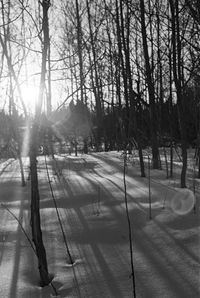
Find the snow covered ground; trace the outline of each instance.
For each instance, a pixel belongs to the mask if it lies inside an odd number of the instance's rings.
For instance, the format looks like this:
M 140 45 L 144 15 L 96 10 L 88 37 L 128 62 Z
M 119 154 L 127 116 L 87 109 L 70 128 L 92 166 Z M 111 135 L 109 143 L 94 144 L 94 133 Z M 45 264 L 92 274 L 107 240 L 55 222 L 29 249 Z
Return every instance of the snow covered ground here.
M 49 270 L 54 275 L 53 284 L 60 297 L 105 298 L 114 298 L 133 297 L 128 230 L 124 198 L 123 161 L 121 153 L 110 152 L 108 153 L 94 153 L 90 155 L 70 156 L 56 156 L 56 162 L 48 158 L 47 161 L 52 189 L 62 223 L 69 250 L 75 264 L 70 266 L 66 247 L 49 185 L 44 156 L 38 157 L 38 163 L 41 201 L 41 215 L 44 244 L 46 248 Z M 199 191 L 199 181 L 195 180 L 197 202 L 194 210 L 192 193 L 186 196 L 178 187 L 178 166 L 174 180 L 167 180 L 165 170 L 151 170 L 151 211 L 152 219 L 149 218 L 149 178 L 141 178 L 137 159 L 129 161 L 126 170 L 126 182 L 133 243 L 133 258 L 136 282 L 136 293 L 138 298 L 196 298 L 200 296 L 200 261 L 199 250 L 200 246 Z M 39 277 L 36 258 L 16 219 L 2 206 L 0 210 L 0 298 L 54 297 L 55 293 L 51 285 L 44 288 L 39 288 Z M 16 160 L 1 161 L 0 168 L 0 202 L 16 215 L 30 236 L 30 180 L 25 187 L 21 187 L 19 166 Z M 28 160 L 24 158 L 26 177 L 28 177 Z M 188 176 L 188 183 L 192 186 L 192 176 Z

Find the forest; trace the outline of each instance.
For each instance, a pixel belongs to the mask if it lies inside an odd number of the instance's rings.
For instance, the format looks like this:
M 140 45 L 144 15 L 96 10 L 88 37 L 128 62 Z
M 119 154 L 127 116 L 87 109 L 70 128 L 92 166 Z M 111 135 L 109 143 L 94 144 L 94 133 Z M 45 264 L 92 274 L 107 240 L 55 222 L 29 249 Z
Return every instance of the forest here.
M 198 251 L 200 240 L 197 232 L 199 227 L 200 160 L 200 0 L 76 0 L 72 1 L 38 0 L 0 0 L 0 217 L 0 273 L 4 277 L 0 283 L 0 296 L 12 298 L 25 297 L 111 297 L 171 298 L 198 297 L 200 293 L 200 284 L 197 277 L 200 272 Z M 169 255 L 169 262 L 163 260 L 167 248 Z M 186 260 L 180 266 L 181 256 Z M 155 253 L 159 248 L 162 254 Z M 173 273 L 175 282 L 170 279 Z M 27 268 L 27 261 L 31 268 Z

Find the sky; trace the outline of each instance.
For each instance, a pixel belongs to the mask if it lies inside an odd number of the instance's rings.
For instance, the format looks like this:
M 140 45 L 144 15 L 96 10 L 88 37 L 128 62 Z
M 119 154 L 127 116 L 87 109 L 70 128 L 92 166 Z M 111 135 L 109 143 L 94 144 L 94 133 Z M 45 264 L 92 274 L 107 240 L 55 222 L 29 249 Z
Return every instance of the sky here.
M 41 53 L 41 43 L 40 39 L 41 35 L 41 21 L 38 21 L 38 5 L 36 1 L 23 1 L 27 5 L 22 15 L 21 8 L 19 0 L 14 7 L 11 3 L 10 16 L 8 16 L 8 7 L 5 5 L 3 10 L 1 10 L 0 33 L 4 43 L 5 44 L 6 35 L 9 29 L 9 37 L 6 43 L 7 50 L 22 93 L 28 111 L 33 114 L 35 103 L 38 97 L 41 67 L 41 62 L 42 58 Z M 65 78 L 63 70 L 62 62 L 58 62 L 60 55 L 62 40 L 62 25 L 63 21 L 62 14 L 62 10 L 60 6 L 60 1 L 51 1 L 52 5 L 49 9 L 49 20 L 51 51 L 51 79 L 52 101 L 52 106 L 54 109 L 63 102 L 67 95 L 67 91 L 69 88 L 68 82 Z M 7 62 L 5 56 L 4 56 L 0 65 L 1 70 L 0 83 L 0 109 L 8 110 L 9 106 L 9 98 L 13 95 L 17 110 L 22 112 L 21 106 L 15 80 L 10 78 Z M 2 55 L 2 47 L 0 44 L 0 55 Z M 3 28 L 3 16 L 6 24 Z M 10 25 L 6 25 L 10 22 L 7 20 L 11 20 Z

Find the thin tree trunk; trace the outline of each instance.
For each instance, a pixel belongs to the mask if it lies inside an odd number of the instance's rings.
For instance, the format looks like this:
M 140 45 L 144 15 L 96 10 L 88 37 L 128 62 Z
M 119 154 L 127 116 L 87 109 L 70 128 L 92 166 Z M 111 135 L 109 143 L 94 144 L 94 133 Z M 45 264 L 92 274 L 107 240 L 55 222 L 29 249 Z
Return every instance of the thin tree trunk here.
M 47 286 L 51 281 L 48 271 L 47 261 L 45 248 L 43 242 L 41 226 L 40 213 L 40 201 L 38 180 L 37 163 L 37 158 L 39 131 L 39 126 L 43 100 L 45 87 L 46 68 L 46 64 L 48 51 L 48 10 L 50 6 L 50 1 L 43 0 L 41 4 L 43 9 L 43 27 L 44 39 L 42 53 L 42 61 L 40 82 L 39 97 L 38 102 L 36 107 L 35 118 L 31 131 L 30 150 L 30 161 L 31 183 L 31 218 L 32 238 L 34 243 L 37 256 L 38 260 L 38 267 L 40 275 L 41 282 L 41 286 Z
M 172 34 L 173 56 L 173 71 L 174 79 L 176 90 L 177 98 L 177 102 L 179 121 L 181 137 L 182 159 L 181 183 L 181 187 L 184 188 L 186 187 L 186 183 L 187 161 L 187 142 L 186 133 L 185 116 L 186 110 L 184 96 L 183 87 L 183 80 L 181 68 L 182 63 L 181 54 L 181 42 L 180 38 L 179 17 L 179 12 L 178 14 L 179 9 L 178 7 L 179 3 L 178 0 L 172 1 L 174 0 L 170 0 L 171 19 L 172 25 Z
M 123 82 L 124 91 L 125 105 L 126 109 L 124 122 L 125 130 L 125 140 L 126 144 L 129 138 L 129 104 L 128 85 L 127 72 L 126 70 L 123 52 L 124 48 L 123 49 L 124 44 L 122 40 L 122 37 L 124 41 L 124 25 L 122 11 L 122 4 L 121 0 L 120 1 L 120 8 L 119 10 L 118 0 L 115 0 L 116 14 L 116 22 L 117 36 L 117 40 L 119 55 L 121 67 Z M 121 19 L 121 24 L 120 22 Z
M 96 143 L 97 150 L 98 152 L 100 146 L 102 134 L 102 128 L 103 130 L 102 123 L 102 105 L 101 100 L 100 83 L 100 79 L 98 74 L 97 61 L 96 53 L 95 44 L 94 38 L 92 30 L 91 16 L 89 3 L 88 0 L 86 0 L 87 13 L 89 29 L 89 33 L 91 46 L 92 56 L 91 63 L 91 69 L 92 83 L 95 100 L 96 106 L 97 126 L 97 145 Z M 93 58 L 94 72 L 94 76 L 93 73 L 92 64 L 92 60 Z
M 155 100 L 155 89 L 152 74 L 152 69 L 150 65 L 150 61 L 149 57 L 147 39 L 146 25 L 145 18 L 145 11 L 144 0 L 140 0 L 141 23 L 143 47 L 145 63 L 146 77 L 146 78 L 148 89 L 149 98 L 150 118 L 151 141 L 152 148 L 153 168 L 157 169 L 160 167 L 159 158 L 158 142 L 157 137 L 157 124 L 158 126 L 157 118 Z
M 31 142 L 30 151 L 30 160 L 31 182 L 31 217 L 32 239 L 35 246 L 36 253 L 38 260 L 38 267 L 40 275 L 41 282 L 41 286 L 45 286 L 49 284 L 51 281 L 48 272 L 48 268 L 47 264 L 46 253 L 42 238 L 41 222 L 40 217 L 40 201 L 38 181 L 37 164 L 37 148 L 38 150 L 36 139 L 37 141 L 38 135 L 38 127 L 36 122 L 32 128 Z

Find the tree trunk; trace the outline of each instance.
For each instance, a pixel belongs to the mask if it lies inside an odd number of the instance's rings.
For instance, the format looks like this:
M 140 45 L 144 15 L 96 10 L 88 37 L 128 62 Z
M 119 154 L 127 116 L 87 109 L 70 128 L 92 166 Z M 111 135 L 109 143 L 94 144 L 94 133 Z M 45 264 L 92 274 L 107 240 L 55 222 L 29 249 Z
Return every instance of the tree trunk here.
M 173 56 L 173 72 L 175 85 L 176 89 L 177 99 L 178 114 L 179 118 L 179 122 L 181 137 L 182 160 L 181 183 L 181 187 L 184 188 L 186 187 L 186 183 L 187 161 L 187 144 L 186 125 L 185 121 L 186 109 L 184 97 L 183 86 L 183 78 L 181 69 L 182 65 L 181 52 L 181 42 L 180 38 L 179 17 L 179 4 L 178 0 L 170 0 L 171 19 L 172 25 L 172 34 Z
M 36 124 L 34 124 L 32 128 L 31 142 L 30 147 L 30 162 L 31 184 L 31 221 L 32 235 L 32 239 L 34 243 L 38 260 L 38 267 L 40 275 L 41 281 L 41 286 L 45 286 L 49 284 L 51 281 L 49 277 L 46 256 L 46 252 L 43 243 L 41 226 L 40 215 L 40 200 L 38 183 L 37 162 L 37 142 L 38 128 Z
M 158 144 L 157 135 L 157 125 L 158 127 L 157 118 L 155 100 L 155 89 L 152 74 L 152 69 L 150 65 L 150 61 L 149 57 L 147 39 L 146 25 L 145 18 L 145 13 L 144 0 L 140 0 L 141 23 L 143 47 L 145 63 L 146 77 L 146 78 L 148 89 L 149 98 L 150 118 L 151 141 L 152 151 L 153 167 L 154 169 L 158 169 L 160 167 L 159 156 Z
M 99 151 L 101 142 L 103 126 L 102 123 L 102 119 L 103 109 L 101 101 L 102 98 L 100 88 L 100 80 L 98 72 L 97 63 L 96 51 L 95 46 L 95 42 L 92 30 L 92 26 L 90 8 L 88 0 L 86 0 L 87 13 L 89 29 L 89 34 L 91 46 L 92 57 L 92 59 L 90 55 L 91 78 L 92 80 L 92 89 L 93 89 L 96 106 L 97 127 L 96 138 L 96 145 L 97 151 Z M 93 66 L 94 68 L 94 75 L 93 72 Z
M 120 0 L 120 8 L 119 10 L 118 0 L 115 1 L 116 13 L 116 20 L 117 38 L 117 42 L 119 55 L 121 67 L 123 82 L 124 91 L 125 107 L 125 117 L 124 121 L 125 133 L 125 139 L 124 141 L 126 144 L 129 138 L 129 121 L 130 117 L 129 112 L 129 103 L 128 84 L 128 79 L 127 74 L 125 61 L 123 53 L 124 48 L 125 44 L 124 29 L 125 31 L 124 25 L 122 7 L 122 3 Z
M 35 247 L 38 260 L 38 267 L 40 275 L 41 282 L 41 286 L 45 286 L 49 284 L 51 280 L 48 273 L 48 268 L 45 248 L 43 243 L 41 226 L 40 215 L 40 201 L 38 181 L 37 164 L 37 157 L 39 132 L 39 128 L 42 106 L 45 87 L 46 67 L 46 63 L 48 56 L 48 48 L 49 44 L 48 37 L 49 32 L 48 27 L 48 10 L 50 6 L 50 0 L 43 0 L 41 3 L 43 10 L 43 28 L 44 38 L 42 52 L 42 58 L 41 73 L 40 82 L 39 95 L 38 102 L 35 109 L 35 119 L 31 130 L 30 147 L 30 163 L 31 185 L 31 220 L 32 236 Z
M 145 170 L 144 162 L 142 148 L 139 142 L 138 144 L 138 150 L 140 163 L 141 177 L 146 177 Z

